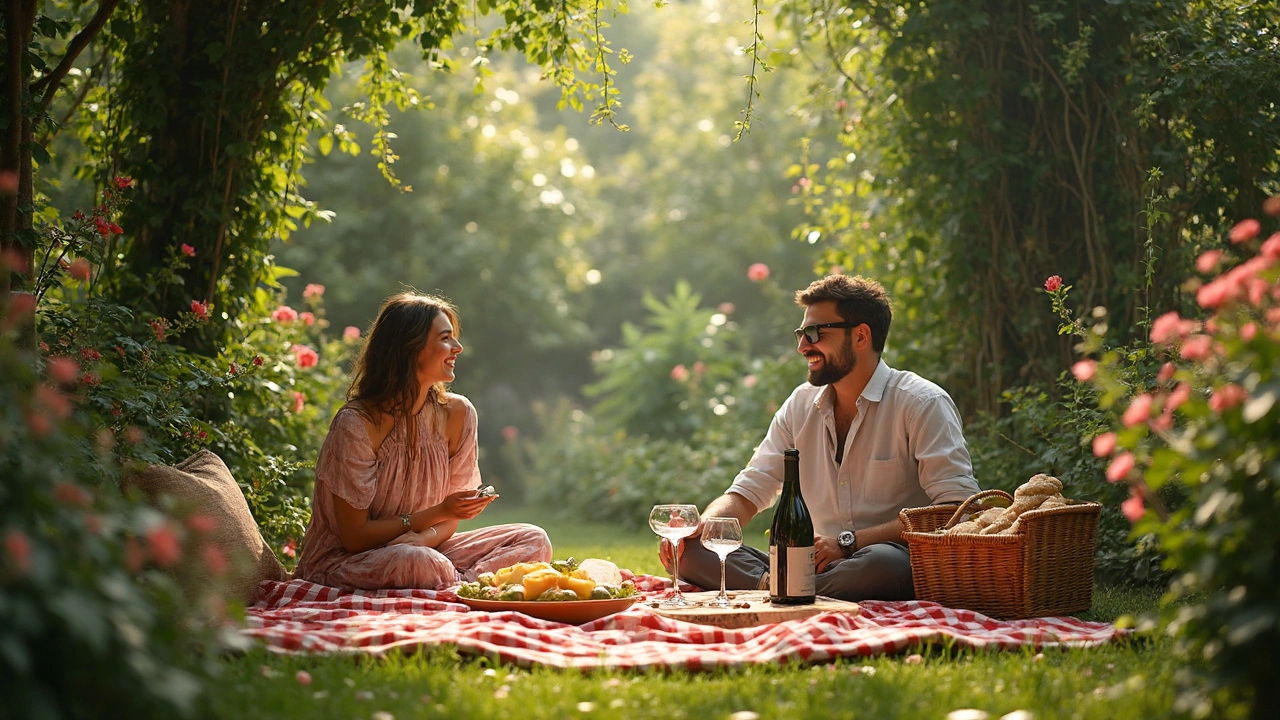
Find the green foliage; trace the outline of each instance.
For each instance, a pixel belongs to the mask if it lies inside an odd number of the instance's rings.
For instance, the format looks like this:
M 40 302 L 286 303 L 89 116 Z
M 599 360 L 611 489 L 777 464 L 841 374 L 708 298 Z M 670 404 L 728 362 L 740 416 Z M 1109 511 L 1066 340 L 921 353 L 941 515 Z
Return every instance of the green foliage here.
M 1230 231 L 1235 248 L 1225 259 L 1216 251 L 1201 258 L 1197 265 L 1209 280 L 1193 279 L 1197 301 L 1208 317 L 1203 320 L 1185 319 L 1171 312 L 1155 320 L 1150 331 L 1153 348 L 1168 360 L 1154 382 L 1132 387 L 1124 368 L 1132 362 L 1132 351 L 1105 349 L 1097 333 L 1085 332 L 1082 353 L 1101 355 L 1093 381 L 1101 393 L 1100 405 L 1120 417 L 1113 420 L 1115 447 L 1099 454 L 1114 454 L 1106 474 L 1113 481 L 1127 481 L 1132 496 L 1123 504 L 1138 533 L 1154 533 L 1175 575 L 1162 618 L 1183 659 L 1207 659 L 1214 668 L 1208 675 L 1186 673 L 1176 708 L 1198 717 L 1221 716 L 1252 706 L 1252 717 L 1264 717 L 1277 706 L 1276 670 L 1280 665 L 1280 582 L 1280 534 L 1274 520 L 1280 510 L 1280 455 L 1275 440 L 1280 434 L 1280 272 L 1280 231 L 1257 247 L 1258 222 L 1249 220 Z M 1186 496 L 1186 502 L 1172 507 L 1164 500 L 1170 491 Z M 1242 262 L 1215 275 L 1235 257 Z M 1280 198 L 1268 202 L 1280 214 Z
M 40 331 L 56 341 L 57 355 L 38 354 L 16 330 L 28 321 L 33 305 L 21 304 L 31 296 L 13 295 L 0 311 L 0 478 L 0 529 L 4 542 L 0 562 L 0 694 L 13 716 L 89 718 L 107 715 L 152 718 L 189 717 L 206 707 L 201 687 L 216 669 L 215 655 L 220 645 L 208 621 L 228 617 L 214 587 L 192 585 L 187 571 L 219 562 L 202 543 L 200 526 L 143 505 L 118 491 L 122 458 L 146 455 L 155 448 L 129 432 L 124 443 L 101 421 L 107 389 L 120 382 L 123 362 L 95 359 L 85 333 L 65 331 L 92 316 L 96 329 L 129 316 L 127 309 L 82 299 L 73 317 L 63 306 L 73 286 L 57 284 L 64 277 L 56 260 L 41 276 L 48 293 L 40 311 Z M 68 230 L 50 229 L 54 247 L 80 250 L 102 243 L 92 225 L 76 222 Z M 72 353 L 86 362 L 84 375 Z M 124 340 L 140 353 L 143 346 Z M 137 389 L 149 393 L 156 383 Z
M 1052 273 L 1074 278 L 1084 304 L 1110 306 L 1114 339 L 1126 338 L 1142 319 L 1141 310 L 1180 307 L 1176 282 L 1196 252 L 1215 243 L 1211 230 L 1224 212 L 1256 206 L 1280 167 L 1280 82 L 1273 4 L 1206 1 L 1113 0 L 972 3 L 937 0 L 909 5 L 871 0 L 850 3 L 798 0 L 780 5 L 778 13 L 831 80 L 812 93 L 823 122 L 814 135 L 838 138 L 846 152 L 812 165 L 808 225 L 832 239 L 827 262 L 880 277 L 894 293 L 900 313 L 910 318 L 911 343 L 897 348 L 917 368 L 958 391 L 961 408 L 997 412 L 1000 393 L 1014 384 L 1050 384 L 1068 362 L 1067 347 L 1035 308 L 1038 282 Z M 1163 218 L 1137 222 L 1150 191 L 1147 168 L 1165 170 L 1154 190 L 1165 202 Z M 1150 295 L 1131 291 L 1148 283 L 1140 273 L 1151 226 L 1160 229 Z M 1257 89 L 1265 98 L 1241 106 Z
M 799 380 L 799 359 L 788 354 L 771 360 L 752 357 L 735 339 L 736 324 L 724 314 L 698 308 L 699 297 L 681 283 L 665 303 L 649 298 L 651 315 L 645 327 L 625 327 L 626 347 L 598 353 L 604 376 L 591 390 L 602 397 L 591 415 L 566 403 L 541 410 L 542 437 L 531 441 L 513 441 L 505 450 L 522 470 L 534 504 L 568 514 L 613 522 L 626 527 L 643 527 L 647 517 L 635 509 L 661 502 L 693 502 L 701 506 L 722 493 L 750 457 L 782 400 Z

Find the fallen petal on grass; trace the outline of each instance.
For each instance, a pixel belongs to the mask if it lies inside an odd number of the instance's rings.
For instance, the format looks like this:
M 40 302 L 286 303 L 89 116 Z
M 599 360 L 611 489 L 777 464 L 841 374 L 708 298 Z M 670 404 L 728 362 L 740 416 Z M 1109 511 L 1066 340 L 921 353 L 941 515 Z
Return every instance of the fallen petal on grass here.
M 946 715 L 946 720 L 987 720 L 990 714 L 985 711 L 971 708 L 953 710 Z
M 296 682 L 300 685 L 306 686 L 312 684 L 312 677 L 306 670 L 298 670 L 295 676 Z

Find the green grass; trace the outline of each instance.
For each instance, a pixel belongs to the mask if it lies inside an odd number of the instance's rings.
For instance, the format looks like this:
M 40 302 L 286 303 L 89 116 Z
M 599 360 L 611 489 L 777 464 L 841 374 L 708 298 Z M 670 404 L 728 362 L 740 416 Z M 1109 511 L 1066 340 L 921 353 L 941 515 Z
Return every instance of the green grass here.
M 498 666 L 485 658 L 463 657 L 450 648 L 376 659 L 364 657 L 276 656 L 261 649 L 224 661 L 213 699 L 218 715 L 230 718 L 372 718 L 383 712 L 401 720 L 418 717 L 553 719 L 599 717 L 719 720 L 746 709 L 764 718 L 884 718 L 939 719 L 958 708 L 977 708 L 989 712 L 993 720 L 1016 710 L 1027 710 L 1039 718 L 1104 718 L 1118 720 L 1167 716 L 1173 700 L 1173 666 L 1168 640 L 1129 641 L 1089 650 L 1030 652 L 980 652 L 925 648 L 922 663 L 908 663 L 903 656 L 856 659 L 815 667 L 759 667 L 701 673 L 600 671 L 588 673 Z M 596 525 L 548 521 L 496 506 L 471 526 L 521 520 L 538 522 L 548 529 L 559 557 L 604 557 L 640 573 L 660 574 L 655 536 Z M 1155 608 L 1155 592 L 1099 587 L 1087 619 L 1106 620 Z M 300 669 L 312 675 L 312 685 L 302 687 L 293 679 Z

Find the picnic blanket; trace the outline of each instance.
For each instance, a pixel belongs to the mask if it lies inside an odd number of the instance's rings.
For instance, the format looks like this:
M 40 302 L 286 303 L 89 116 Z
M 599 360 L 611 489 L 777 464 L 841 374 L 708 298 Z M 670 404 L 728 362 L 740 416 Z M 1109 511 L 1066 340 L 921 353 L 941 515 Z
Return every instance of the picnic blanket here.
M 956 646 L 976 648 L 1093 647 L 1126 635 L 1113 625 L 1064 617 L 1001 622 L 971 611 L 952 609 L 928 602 L 862 602 L 860 614 L 824 613 L 805 619 L 731 630 L 668 619 L 657 614 L 643 601 L 625 611 L 577 627 L 536 619 L 516 612 L 471 612 L 451 591 L 403 590 L 348 592 L 296 579 L 287 583 L 266 581 L 259 588 L 259 601 L 249 608 L 243 634 L 264 642 L 271 650 L 287 653 L 381 653 L 450 644 L 464 653 L 482 655 L 521 666 L 543 665 L 559 668 L 680 668 L 694 670 L 768 663 L 820 663 L 842 658 L 901 652 L 924 644 L 953 642 Z M 670 580 L 640 574 L 634 579 L 649 601 L 670 591 Z

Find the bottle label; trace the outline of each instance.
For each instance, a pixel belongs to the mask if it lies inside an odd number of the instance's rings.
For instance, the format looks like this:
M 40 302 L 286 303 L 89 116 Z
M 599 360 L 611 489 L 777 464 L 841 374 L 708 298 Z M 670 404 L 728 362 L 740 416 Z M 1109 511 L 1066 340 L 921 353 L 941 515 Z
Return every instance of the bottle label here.
M 810 596 L 815 595 L 815 561 L 816 549 L 813 545 L 806 547 L 787 547 L 787 595 L 795 597 Z
M 778 553 L 780 548 L 775 545 L 769 547 L 770 593 L 774 596 L 801 597 L 816 595 L 815 578 L 815 560 L 816 550 L 815 546 L 786 548 L 786 579 L 785 592 L 779 593 L 781 578 L 778 567 Z

